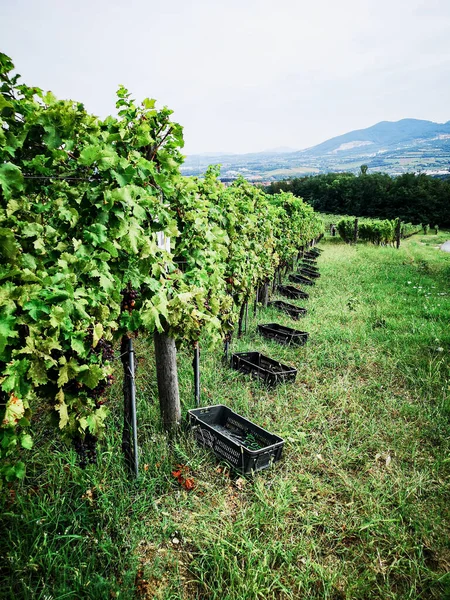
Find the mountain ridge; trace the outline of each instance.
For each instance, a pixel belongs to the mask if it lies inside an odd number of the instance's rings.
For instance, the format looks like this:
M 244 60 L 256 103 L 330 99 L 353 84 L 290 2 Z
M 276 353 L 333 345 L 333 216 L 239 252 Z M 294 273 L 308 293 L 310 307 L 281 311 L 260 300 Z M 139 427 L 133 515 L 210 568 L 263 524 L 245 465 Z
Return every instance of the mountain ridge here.
M 391 146 L 396 144 L 409 142 L 420 139 L 429 139 L 437 135 L 446 133 L 450 134 L 450 121 L 443 123 L 438 123 L 426 120 L 409 118 L 405 118 L 398 121 L 381 121 L 367 128 L 355 130 L 336 136 L 307 149 L 298 152 L 303 154 L 308 153 L 320 154 L 327 153 L 328 149 L 334 146 L 354 142 L 369 142 L 377 146 L 384 145 Z
M 354 130 L 328 139 L 314 146 L 296 151 L 290 149 L 286 152 L 276 149 L 244 154 L 221 153 L 204 155 L 189 155 L 182 169 L 185 175 L 202 175 L 209 164 L 222 164 L 222 177 L 231 179 L 239 175 L 255 180 L 273 180 L 303 175 L 333 171 L 344 171 L 357 172 L 361 164 L 367 164 L 372 171 L 381 171 L 393 174 L 399 174 L 405 172 L 448 172 L 450 164 L 450 120 L 443 123 L 420 119 L 407 118 L 397 121 L 382 121 L 366 128 Z

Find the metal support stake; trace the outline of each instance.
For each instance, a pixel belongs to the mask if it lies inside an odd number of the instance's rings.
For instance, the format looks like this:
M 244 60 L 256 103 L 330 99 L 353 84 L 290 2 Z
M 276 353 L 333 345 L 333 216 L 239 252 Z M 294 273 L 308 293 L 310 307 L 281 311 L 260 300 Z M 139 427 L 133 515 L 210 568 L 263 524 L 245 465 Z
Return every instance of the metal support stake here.
M 138 477 L 138 471 L 139 467 L 138 458 L 137 427 L 136 401 L 135 386 L 135 365 L 133 343 L 131 338 L 125 336 L 122 338 L 121 351 L 121 356 L 124 372 L 123 393 L 124 391 L 124 426 L 122 440 L 122 446 L 125 457 L 126 464 L 136 478 Z
M 247 334 L 248 316 L 248 300 L 246 300 L 245 307 L 245 334 Z
M 137 478 L 139 474 L 138 442 L 137 437 L 137 420 L 136 399 L 135 376 L 135 368 L 134 351 L 132 339 L 129 337 L 129 363 L 130 385 L 131 413 L 131 423 L 133 439 L 133 469 L 135 477 Z
M 194 392 L 196 408 L 200 406 L 200 355 L 199 346 L 198 342 L 195 342 L 194 347 L 194 357 L 193 361 L 194 379 Z

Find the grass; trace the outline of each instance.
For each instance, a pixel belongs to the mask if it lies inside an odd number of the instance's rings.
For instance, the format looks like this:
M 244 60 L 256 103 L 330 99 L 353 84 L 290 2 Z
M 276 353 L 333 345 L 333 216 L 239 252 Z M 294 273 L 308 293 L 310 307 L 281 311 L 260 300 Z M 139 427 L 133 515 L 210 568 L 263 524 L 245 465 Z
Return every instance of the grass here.
M 296 322 L 273 309 L 261 310 L 255 319 L 251 311 L 247 336 L 233 343 L 233 351 L 256 349 L 298 369 L 297 382 L 270 390 L 221 364 L 221 350 L 202 348 L 202 403 L 222 403 L 286 439 L 283 458 L 273 469 L 248 478 L 240 478 L 196 445 L 186 432 L 170 443 L 160 429 L 152 346 L 146 339 L 137 339 L 139 440 L 142 477 L 137 483 L 127 480 L 120 452 L 121 401 L 119 380 L 109 403 L 112 415 L 98 465 L 79 470 L 74 453 L 60 442 L 42 414 L 38 419 L 26 480 L 11 487 L 3 498 L 0 597 L 40 600 L 131 598 L 250 600 L 257 599 L 407 599 L 450 598 L 450 453 L 450 389 L 449 384 L 450 256 L 433 248 L 437 236 L 414 236 L 398 250 L 361 245 L 353 248 L 330 238 L 320 245 L 325 249 L 319 261 L 321 276 L 308 301 L 296 303 L 309 309 L 307 317 Z M 310 332 L 306 347 L 284 347 L 256 335 L 256 323 L 274 321 Z M 193 406 L 191 353 L 180 351 L 179 373 L 184 412 Z M 186 492 L 171 473 L 179 463 L 187 466 L 196 488 Z

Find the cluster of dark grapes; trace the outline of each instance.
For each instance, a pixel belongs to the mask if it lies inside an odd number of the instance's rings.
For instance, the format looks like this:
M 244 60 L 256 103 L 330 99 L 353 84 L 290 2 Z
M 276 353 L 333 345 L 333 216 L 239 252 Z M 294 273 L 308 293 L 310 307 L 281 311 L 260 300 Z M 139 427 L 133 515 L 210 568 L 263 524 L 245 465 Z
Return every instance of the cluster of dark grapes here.
M 108 388 L 113 384 L 114 380 L 114 375 L 108 375 L 105 380 L 102 380 L 95 388 L 90 391 L 90 396 L 96 400 L 96 408 L 98 408 L 105 403 L 104 397 L 106 393 Z
M 122 300 L 121 307 L 122 311 L 127 311 L 131 313 L 135 305 L 138 296 L 138 292 L 129 287 L 122 291 Z
M 88 464 L 95 464 L 97 461 L 97 452 L 96 448 L 97 442 L 97 438 L 91 434 L 87 433 L 84 438 L 84 439 L 78 436 L 74 438 L 74 448 L 77 453 L 79 461 L 80 466 L 84 469 Z
M 103 361 L 113 361 L 114 359 L 114 353 L 112 344 L 103 338 L 101 338 L 98 342 L 96 349 L 99 352 L 101 352 Z

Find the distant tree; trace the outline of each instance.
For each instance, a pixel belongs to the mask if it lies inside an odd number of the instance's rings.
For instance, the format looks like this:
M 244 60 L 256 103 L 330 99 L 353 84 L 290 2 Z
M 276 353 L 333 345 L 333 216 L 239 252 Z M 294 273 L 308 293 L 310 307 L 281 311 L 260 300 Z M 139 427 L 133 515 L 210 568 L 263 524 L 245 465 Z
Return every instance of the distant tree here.
M 450 179 L 438 178 L 423 174 L 406 173 L 399 176 L 392 177 L 384 173 L 367 173 L 367 165 L 360 165 L 360 177 L 348 172 L 321 174 L 272 183 L 265 191 L 272 194 L 282 191 L 289 191 L 312 205 L 316 211 L 332 214 L 341 214 L 382 219 L 394 219 L 398 217 L 403 221 L 415 224 L 426 223 L 439 223 L 442 228 L 450 225 Z

